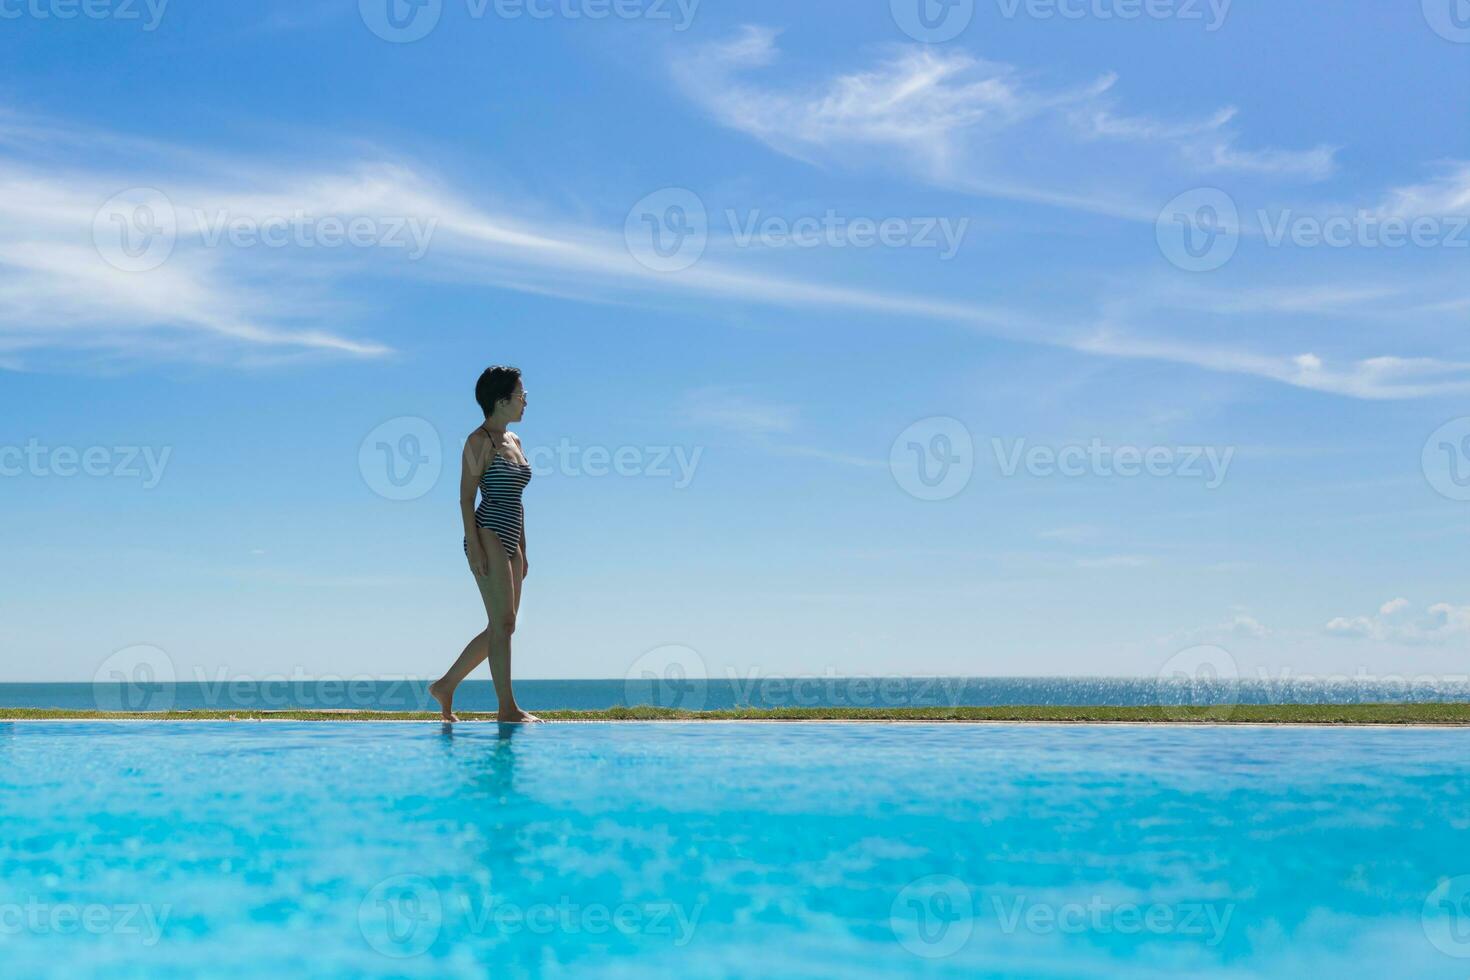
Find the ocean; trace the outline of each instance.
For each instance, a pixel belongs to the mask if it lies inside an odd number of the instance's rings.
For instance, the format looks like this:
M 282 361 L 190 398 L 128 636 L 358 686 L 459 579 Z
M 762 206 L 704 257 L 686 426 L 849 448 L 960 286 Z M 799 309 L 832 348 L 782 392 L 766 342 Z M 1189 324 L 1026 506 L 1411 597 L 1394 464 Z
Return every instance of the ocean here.
M 1120 706 L 1234 704 L 1327 704 L 1470 701 L 1470 683 L 1457 680 L 1255 680 L 1163 681 L 1152 678 L 938 677 L 878 678 L 799 677 L 795 678 L 626 680 L 517 680 L 515 686 L 518 702 L 528 710 L 595 710 L 638 704 L 692 710 L 798 707 L 843 707 L 872 708 L 1029 705 Z M 434 709 L 424 679 L 310 680 L 287 678 L 184 683 L 0 683 L 0 708 L 27 708 L 118 711 L 209 710 L 330 710 L 426 711 Z M 497 703 L 489 680 L 465 681 L 456 697 L 456 709 L 493 712 Z

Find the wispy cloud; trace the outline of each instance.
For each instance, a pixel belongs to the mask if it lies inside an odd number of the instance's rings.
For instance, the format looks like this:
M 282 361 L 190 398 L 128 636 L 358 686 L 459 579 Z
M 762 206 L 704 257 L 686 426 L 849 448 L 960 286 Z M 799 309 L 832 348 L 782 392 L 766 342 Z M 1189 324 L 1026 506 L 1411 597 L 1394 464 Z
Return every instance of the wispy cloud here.
M 771 272 L 750 256 L 709 258 L 677 273 L 655 271 L 635 260 L 619 230 L 524 215 L 524 207 L 496 207 L 457 190 L 416 164 L 379 158 L 327 166 L 215 158 L 187 147 L 174 150 L 103 132 L 92 134 L 0 115 L 0 184 L 0 365 L 22 369 L 33 354 L 58 351 L 128 358 L 191 357 L 259 364 L 306 356 L 371 357 L 391 352 L 389 341 L 356 337 L 360 288 L 390 275 L 511 289 L 602 303 L 727 302 L 790 309 L 820 309 L 961 326 L 986 336 L 1116 358 L 1150 359 L 1239 374 L 1357 398 L 1409 398 L 1470 390 L 1470 363 L 1448 358 L 1320 351 L 1305 346 L 1278 352 L 1188 337 L 1159 328 L 1159 300 L 1110 302 L 1098 318 L 1079 320 L 1010 306 L 805 279 Z M 164 191 L 178 223 L 177 243 L 164 263 L 144 271 L 128 271 L 106 261 L 93 236 L 102 205 L 121 190 L 142 187 Z M 416 228 L 425 233 L 421 255 L 369 241 L 367 247 L 330 249 L 288 242 L 280 248 L 234 246 L 227 228 L 237 221 L 260 230 L 297 215 L 331 219 L 344 228 L 364 220 L 372 230 Z M 58 165 L 53 157 L 76 158 L 79 145 L 107 146 L 109 159 L 128 162 L 105 171 Z M 1306 292 L 1294 312 L 1337 312 L 1350 297 Z M 1267 303 L 1290 313 L 1291 296 L 1245 295 L 1240 313 Z M 755 419 L 769 432 L 783 420 L 769 415 Z M 1444 299 L 1440 315 L 1454 316 L 1453 299 Z
M 1113 555 L 1075 559 L 1075 566 L 1082 569 L 1110 569 L 1139 568 L 1148 566 L 1154 563 L 1153 559 L 1147 556 L 1131 555 Z
M 757 398 L 728 386 L 715 386 L 697 389 L 686 394 L 684 401 L 684 416 L 695 424 L 711 426 L 747 435 L 756 434 L 764 435 L 791 432 L 799 415 L 795 407 Z
M 1160 642 L 1170 645 L 1193 644 L 1220 644 L 1228 642 L 1250 641 L 1267 639 L 1273 635 L 1273 631 L 1243 610 L 1236 610 L 1230 618 L 1221 622 L 1176 632 L 1160 638 Z
M 1424 216 L 1470 216 L 1470 162 L 1454 161 L 1443 165 L 1441 175 L 1429 181 L 1393 189 L 1377 209 L 1377 213 L 1413 219 Z
M 760 398 L 730 386 L 710 386 L 688 392 L 683 399 L 682 416 L 694 424 L 732 432 L 765 451 L 780 456 L 815 459 L 862 468 L 883 468 L 889 466 L 887 461 L 801 444 L 792 438 L 798 428 L 799 412 L 795 407 Z
M 790 156 L 816 163 L 852 166 L 855 159 L 902 170 L 936 185 L 980 194 L 1037 202 L 1153 222 L 1164 187 L 1176 187 L 1180 174 L 1232 173 L 1259 177 L 1321 179 L 1334 173 L 1336 148 L 1323 145 L 1303 150 L 1244 147 L 1234 126 L 1237 110 L 1227 106 L 1196 120 L 1166 121 L 1119 111 L 1118 75 L 1108 74 L 1068 86 L 1046 88 L 1014 66 L 976 58 L 960 50 L 909 46 L 866 69 L 839 73 L 813 85 L 751 80 L 780 59 L 776 30 L 749 25 L 728 40 L 679 53 L 671 68 L 681 92 L 722 124 L 745 133 Z

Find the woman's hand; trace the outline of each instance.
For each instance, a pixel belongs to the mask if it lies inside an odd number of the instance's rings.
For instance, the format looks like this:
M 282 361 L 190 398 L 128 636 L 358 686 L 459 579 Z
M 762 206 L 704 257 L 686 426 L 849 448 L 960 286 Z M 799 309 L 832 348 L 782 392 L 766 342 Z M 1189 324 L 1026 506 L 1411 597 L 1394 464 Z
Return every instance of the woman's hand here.
M 470 537 L 468 544 L 468 561 L 473 574 L 479 577 L 487 577 L 489 573 L 489 564 L 487 555 L 477 535 Z

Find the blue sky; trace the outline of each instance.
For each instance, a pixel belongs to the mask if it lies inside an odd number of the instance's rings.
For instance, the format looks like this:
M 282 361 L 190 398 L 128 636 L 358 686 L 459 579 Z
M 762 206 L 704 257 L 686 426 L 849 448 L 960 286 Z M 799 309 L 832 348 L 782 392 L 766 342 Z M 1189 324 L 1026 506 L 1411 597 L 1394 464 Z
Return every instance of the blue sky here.
M 490 362 L 523 368 L 531 406 L 519 431 L 540 462 L 527 496 L 531 566 L 516 656 L 522 677 L 622 677 L 652 650 L 687 647 L 711 676 L 898 674 L 1154 674 L 1202 657 L 1246 676 L 1465 674 L 1470 633 L 1470 502 L 1470 334 L 1466 333 L 1470 198 L 1470 41 L 1452 5 L 1278 2 L 1140 4 L 985 1 L 929 10 L 943 40 L 926 38 L 906 0 L 808 3 L 555 0 L 526 6 L 452 0 L 395 9 L 417 41 L 394 40 L 385 2 L 103 4 L 68 20 L 64 1 L 5 4 L 0 41 L 0 494 L 0 680 L 90 680 L 115 651 L 143 644 L 165 650 L 178 677 L 436 675 L 480 624 L 479 601 L 462 561 L 455 499 L 459 444 L 477 423 L 473 379 Z M 379 442 L 414 483 L 394 487 Z M 1117 473 L 1151 451 L 1154 473 Z

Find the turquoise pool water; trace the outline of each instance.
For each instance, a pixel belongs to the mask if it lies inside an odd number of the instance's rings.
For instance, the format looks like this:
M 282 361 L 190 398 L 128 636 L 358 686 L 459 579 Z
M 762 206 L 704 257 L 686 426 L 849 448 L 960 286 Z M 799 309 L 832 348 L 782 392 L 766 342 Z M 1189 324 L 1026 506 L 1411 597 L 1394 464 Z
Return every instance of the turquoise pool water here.
M 405 724 L 0 724 L 0 958 L 9 976 L 381 975 L 820 976 L 1470 976 L 1470 733 L 1444 730 L 773 724 L 562 724 L 526 728 Z

